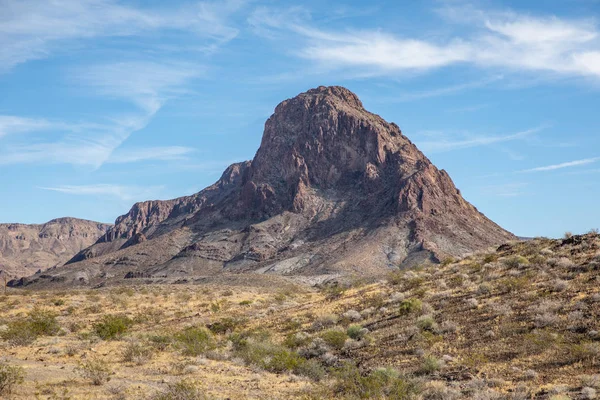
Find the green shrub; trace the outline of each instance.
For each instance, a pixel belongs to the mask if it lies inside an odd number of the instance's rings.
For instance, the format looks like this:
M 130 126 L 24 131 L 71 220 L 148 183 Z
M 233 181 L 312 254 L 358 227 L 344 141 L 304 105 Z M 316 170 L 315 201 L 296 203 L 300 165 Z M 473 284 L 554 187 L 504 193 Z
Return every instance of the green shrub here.
M 238 318 L 227 317 L 208 325 L 208 329 L 215 334 L 224 334 L 228 332 L 232 332 L 238 328 L 246 324 L 246 320 Z
M 244 306 L 248 306 L 252 304 L 253 303 L 252 300 L 244 300 L 239 302 L 239 305 Z
M 310 378 L 317 381 L 321 379 L 325 376 L 325 370 L 317 360 L 307 360 L 292 350 L 282 345 L 276 344 L 264 337 L 254 337 L 250 335 L 243 338 L 244 334 L 238 334 L 234 337 L 230 337 L 234 345 L 234 353 L 239 357 L 248 365 L 253 365 L 271 372 L 277 373 L 290 372 Z
M 365 336 L 366 332 L 366 331 L 361 325 L 357 324 L 353 324 L 348 327 L 346 332 L 347 336 L 355 340 L 359 340 Z
M 414 298 L 410 298 L 402 301 L 399 306 L 399 311 L 401 315 L 406 315 L 419 312 L 422 310 L 422 301 L 418 299 Z
M 172 337 L 167 335 L 166 335 L 155 334 L 153 335 L 148 336 L 148 341 L 152 347 L 159 351 L 163 351 L 167 349 L 167 347 L 171 344 L 172 340 Z
M 11 394 L 14 387 L 19 384 L 23 383 L 25 374 L 23 368 L 18 366 L 12 366 L 4 363 L 0 363 L 0 395 L 5 394 Z
M 428 315 L 425 315 L 418 318 L 416 323 L 417 327 L 423 331 L 435 332 L 436 331 L 438 326 L 436 322 L 432 317 Z
M 100 359 L 92 358 L 79 364 L 77 368 L 78 373 L 84 378 L 91 380 L 92 384 L 97 386 L 101 385 L 110 380 L 111 371 L 107 363 Z
M 425 357 L 419 369 L 419 373 L 424 374 L 431 374 L 438 371 L 442 368 L 443 364 L 443 362 L 435 357 L 430 355 Z
M 192 326 L 185 329 L 175 335 L 174 337 L 179 346 L 182 350 L 183 354 L 193 356 L 201 355 L 210 350 L 214 349 L 216 346 L 212 333 L 207 329 L 203 327 Z
M 334 329 L 330 329 L 321 333 L 321 338 L 330 346 L 336 349 L 342 349 L 346 340 L 348 337 L 346 332 L 340 330 Z
M 155 394 L 150 398 L 153 400 L 206 400 L 209 398 L 197 383 L 191 381 L 184 380 L 177 382 L 168 384 L 166 389 Z
M 93 330 L 101 339 L 106 340 L 111 340 L 119 337 L 123 335 L 130 328 L 133 323 L 131 319 L 126 316 L 122 315 L 105 315 L 101 320 L 93 325 Z
M 122 356 L 122 360 L 125 362 L 132 362 L 138 365 L 142 365 L 153 357 L 153 352 L 152 348 L 143 345 L 139 343 L 134 343 L 132 342 L 127 345 L 124 350 Z
M 7 329 L 0 333 L 0 337 L 5 340 L 14 345 L 18 345 L 22 346 L 30 344 L 39 336 L 50 335 L 56 335 L 61 328 L 56 320 L 56 314 L 50 311 L 38 308 L 34 308 L 25 319 L 13 321 L 7 325 Z
M 334 371 L 334 375 L 337 379 L 334 388 L 335 394 L 335 398 L 372 399 L 377 399 L 386 398 L 403 400 L 416 398 L 419 392 L 418 386 L 409 380 L 402 378 L 396 370 L 385 368 L 376 370 L 367 374 L 362 374 L 358 368 L 352 364 L 348 363 L 341 368 Z
M 502 261 L 507 267 L 512 268 L 517 268 L 522 265 L 528 265 L 530 261 L 526 258 L 520 255 L 516 255 L 511 257 L 502 260 Z

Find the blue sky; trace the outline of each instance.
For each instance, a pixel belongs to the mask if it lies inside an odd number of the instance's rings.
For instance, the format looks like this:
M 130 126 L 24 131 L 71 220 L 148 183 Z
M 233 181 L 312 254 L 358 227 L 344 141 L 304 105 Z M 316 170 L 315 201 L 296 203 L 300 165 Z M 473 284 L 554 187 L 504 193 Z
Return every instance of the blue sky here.
M 600 226 L 600 114 L 600 1 L 433 1 L 413 2 L 309 1 L 305 2 L 261 1 L 180 2 L 95 0 L 0 0 L 0 172 L 4 176 L 0 201 L 0 222 L 40 223 L 64 215 L 111 223 L 136 201 L 171 198 L 193 193 L 214 182 L 229 163 L 252 158 L 260 143 L 264 122 L 279 102 L 318 85 L 342 85 L 357 93 L 367 109 L 397 123 L 437 166 L 447 170 L 466 199 L 505 228 L 523 236 L 560 236 L 566 231 L 583 232 Z

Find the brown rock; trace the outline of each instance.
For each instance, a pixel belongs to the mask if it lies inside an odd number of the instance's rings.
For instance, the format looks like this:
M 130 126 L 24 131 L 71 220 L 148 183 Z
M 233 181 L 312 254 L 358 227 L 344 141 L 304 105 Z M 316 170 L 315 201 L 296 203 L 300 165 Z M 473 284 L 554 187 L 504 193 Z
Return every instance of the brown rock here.
M 167 201 L 151 201 L 135 204 L 129 213 L 118 218 L 114 226 L 95 244 L 72 259 L 73 268 L 99 274 L 107 267 L 117 268 L 119 259 L 127 258 L 127 269 L 137 265 L 136 273 L 166 276 L 203 275 L 247 271 L 293 275 L 369 274 L 384 271 L 390 267 L 405 266 L 427 261 L 436 262 L 447 256 L 457 256 L 516 238 L 488 219 L 463 198 L 446 172 L 435 167 L 396 126 L 365 110 L 356 95 L 343 87 L 319 87 L 282 102 L 267 121 L 261 144 L 253 160 L 231 165 L 217 183 L 194 195 Z M 72 281 L 72 270 L 58 268 L 54 273 L 66 276 L 66 282 Z

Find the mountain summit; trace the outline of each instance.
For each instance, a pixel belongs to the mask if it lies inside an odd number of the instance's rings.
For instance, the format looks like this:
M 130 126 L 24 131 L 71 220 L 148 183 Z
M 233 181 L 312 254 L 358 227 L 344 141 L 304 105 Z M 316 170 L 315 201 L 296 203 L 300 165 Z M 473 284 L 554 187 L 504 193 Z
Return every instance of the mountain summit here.
M 216 183 L 194 195 L 167 201 L 149 201 L 135 204 L 129 212 L 117 219 L 114 226 L 95 244 L 79 253 L 64 267 L 53 270 L 51 274 L 35 275 L 29 281 L 79 282 L 91 285 L 111 278 L 140 277 L 148 279 L 185 279 L 228 272 L 252 272 L 310 276 L 312 280 L 347 274 L 364 275 L 423 262 L 438 262 L 447 256 L 457 256 L 516 238 L 488 219 L 464 199 L 444 170 L 438 170 L 396 126 L 365 110 L 359 98 L 349 90 L 338 86 L 326 87 L 322 86 L 281 102 L 266 123 L 261 145 L 253 160 L 231 165 Z

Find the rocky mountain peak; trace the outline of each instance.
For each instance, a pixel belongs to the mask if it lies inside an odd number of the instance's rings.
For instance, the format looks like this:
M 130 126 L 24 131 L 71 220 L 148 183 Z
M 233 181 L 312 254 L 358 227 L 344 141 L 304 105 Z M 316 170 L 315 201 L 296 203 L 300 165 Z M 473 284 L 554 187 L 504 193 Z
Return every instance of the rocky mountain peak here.
M 386 271 L 388 267 L 438 261 L 448 256 L 457 256 L 510 240 L 515 237 L 488 219 L 464 199 L 446 172 L 435 167 L 401 131 L 398 126 L 366 110 L 357 96 L 347 89 L 337 86 L 320 86 L 281 102 L 266 122 L 260 147 L 252 161 L 232 164 L 216 183 L 193 195 L 165 201 L 149 201 L 136 204 L 128 213 L 118 218 L 115 225 L 95 245 L 81 251 L 69 262 L 87 274 L 83 282 L 99 281 L 105 276 L 123 272 L 122 276 L 163 276 L 200 275 L 247 271 L 304 275 L 348 273 L 364 274 Z M 68 282 L 82 277 L 65 270 L 57 272 Z M 127 271 L 110 269 L 122 265 Z

